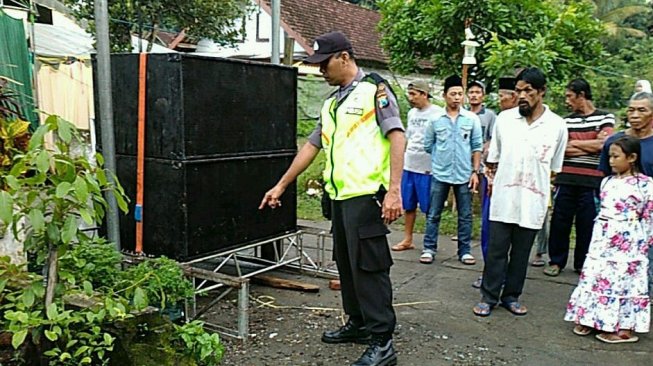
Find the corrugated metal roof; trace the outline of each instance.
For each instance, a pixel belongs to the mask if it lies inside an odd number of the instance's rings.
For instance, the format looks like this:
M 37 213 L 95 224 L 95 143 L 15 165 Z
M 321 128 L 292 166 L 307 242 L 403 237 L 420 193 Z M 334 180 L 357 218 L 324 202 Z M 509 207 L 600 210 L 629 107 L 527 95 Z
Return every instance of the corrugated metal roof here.
M 94 49 L 93 45 L 94 41 L 92 36 L 82 30 L 76 30 L 64 27 L 37 23 L 34 26 L 36 54 L 40 56 L 62 57 L 89 58 Z
M 36 40 L 35 45 L 37 55 L 47 57 L 72 57 L 80 59 L 89 59 L 91 54 L 95 52 L 94 46 L 94 40 L 92 36 L 82 30 L 77 30 L 65 27 L 36 23 L 34 31 Z M 150 53 L 165 53 L 176 52 L 160 45 L 154 44 Z M 132 36 L 131 42 L 133 48 L 133 52 L 138 52 L 139 44 L 138 37 Z M 142 39 L 142 45 L 143 49 L 147 48 L 148 42 Z

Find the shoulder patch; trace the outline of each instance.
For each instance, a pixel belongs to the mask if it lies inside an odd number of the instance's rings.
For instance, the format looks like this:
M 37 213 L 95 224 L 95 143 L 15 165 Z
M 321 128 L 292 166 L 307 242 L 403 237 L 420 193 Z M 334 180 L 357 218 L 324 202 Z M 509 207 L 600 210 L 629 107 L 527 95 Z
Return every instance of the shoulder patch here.
M 376 98 L 377 104 L 379 108 L 384 108 L 388 106 L 389 104 L 387 96 L 386 87 L 385 83 L 380 82 L 382 83 L 377 84 Z

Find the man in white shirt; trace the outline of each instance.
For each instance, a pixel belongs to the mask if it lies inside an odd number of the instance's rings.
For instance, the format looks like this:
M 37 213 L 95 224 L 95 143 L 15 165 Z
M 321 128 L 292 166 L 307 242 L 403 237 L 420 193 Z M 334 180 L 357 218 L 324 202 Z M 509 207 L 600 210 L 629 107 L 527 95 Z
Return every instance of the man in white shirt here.
M 518 107 L 504 111 L 497 118 L 487 161 L 487 170 L 494 183 L 490 211 L 490 236 L 481 289 L 482 300 L 472 309 L 476 316 L 489 316 L 493 307 L 499 304 L 515 315 L 525 315 L 528 309 L 519 302 L 525 280 L 530 252 L 537 231 L 542 228 L 550 195 L 550 177 L 552 171 L 557 172 L 561 171 L 567 139 L 567 130 L 564 120 L 542 103 L 546 90 L 546 78 L 538 68 L 526 68 L 518 75 L 515 90 L 518 96 Z

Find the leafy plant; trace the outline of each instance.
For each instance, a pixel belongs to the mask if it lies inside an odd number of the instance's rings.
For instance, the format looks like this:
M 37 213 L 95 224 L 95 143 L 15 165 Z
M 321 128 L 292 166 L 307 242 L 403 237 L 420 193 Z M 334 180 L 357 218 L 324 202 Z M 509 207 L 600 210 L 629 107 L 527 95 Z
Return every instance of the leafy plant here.
M 180 326 L 175 326 L 176 332 L 174 342 L 178 344 L 178 347 L 184 349 L 184 353 L 190 356 L 201 366 L 213 366 L 219 364 L 224 354 L 224 348 L 217 333 L 207 333 L 203 328 L 203 322 L 197 320 Z
M 176 262 L 165 257 L 161 257 L 154 259 L 146 260 L 130 268 L 123 272 L 121 284 L 118 287 L 118 292 L 125 292 L 128 297 L 133 299 L 134 304 L 137 308 L 141 308 L 145 306 L 149 303 L 156 303 L 163 309 L 180 301 L 191 298 L 194 293 L 193 285 L 188 280 L 184 279 L 183 271 Z
M 104 293 L 109 289 L 114 288 L 120 277 L 120 266 L 122 257 L 113 244 L 108 242 L 102 238 L 94 238 L 83 245 L 76 245 L 63 256 L 60 259 L 60 266 L 59 277 L 72 285 L 80 284 L 86 281 L 90 282 L 95 289 L 105 289 Z
M 4 79 L 0 76 L 0 169 L 4 171 L 11 166 L 14 155 L 25 152 L 30 138 L 29 127 L 29 122 L 25 121 L 20 113 L 20 109 L 14 98 L 16 97 L 15 93 L 7 90 Z
M 74 156 L 70 150 L 70 145 L 73 140 L 82 141 L 74 125 L 55 116 L 50 116 L 35 132 L 30 141 L 26 153 L 15 156 L 11 170 L 1 178 L 8 189 L 0 192 L 0 220 L 6 225 L 11 225 L 15 237 L 24 237 L 25 249 L 36 254 L 38 263 L 43 263 L 47 255 L 49 272 L 46 305 L 51 304 L 57 279 L 56 275 L 57 257 L 64 254 L 73 242 L 90 241 L 88 234 L 77 230 L 82 220 L 90 226 L 102 220 L 107 206 L 103 193 L 107 191 L 113 193 L 121 210 L 127 212 L 127 203 L 121 186 L 117 183 L 111 183 L 107 178 L 107 174 L 112 174 L 102 168 L 103 159 L 100 154 L 96 154 L 97 164 L 92 164 L 85 156 Z M 54 133 L 56 142 L 53 151 L 44 146 L 44 136 L 49 132 Z

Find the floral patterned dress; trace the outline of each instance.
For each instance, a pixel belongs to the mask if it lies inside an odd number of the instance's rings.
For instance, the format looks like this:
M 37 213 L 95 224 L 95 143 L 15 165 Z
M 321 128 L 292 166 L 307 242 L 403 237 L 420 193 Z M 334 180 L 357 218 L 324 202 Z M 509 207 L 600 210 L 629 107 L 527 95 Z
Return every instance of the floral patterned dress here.
M 616 332 L 620 330 L 632 330 L 639 333 L 649 332 L 650 312 L 648 280 L 648 251 L 653 242 L 653 179 L 642 174 L 634 176 L 622 177 L 611 176 L 604 178 L 600 188 L 601 207 L 593 228 L 592 241 L 580 276 L 578 285 L 573 292 L 567 306 L 565 320 L 570 321 L 605 332 Z

